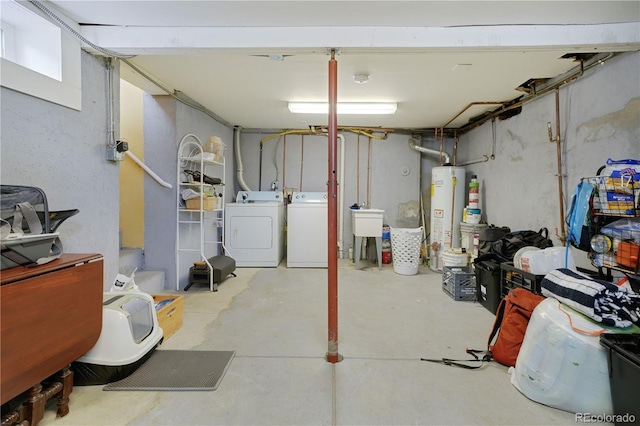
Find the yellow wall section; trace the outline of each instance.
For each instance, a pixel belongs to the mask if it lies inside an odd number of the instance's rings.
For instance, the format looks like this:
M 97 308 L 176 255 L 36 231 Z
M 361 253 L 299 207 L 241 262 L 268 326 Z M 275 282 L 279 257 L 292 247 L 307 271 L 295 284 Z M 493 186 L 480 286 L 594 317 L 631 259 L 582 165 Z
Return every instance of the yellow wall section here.
M 125 156 L 125 160 L 120 163 L 120 229 L 122 236 L 122 248 L 143 248 L 144 244 L 144 181 L 143 170 L 131 159 Z M 121 79 L 120 84 L 120 138 L 128 142 L 129 150 L 142 161 L 144 157 L 143 114 L 143 91 Z

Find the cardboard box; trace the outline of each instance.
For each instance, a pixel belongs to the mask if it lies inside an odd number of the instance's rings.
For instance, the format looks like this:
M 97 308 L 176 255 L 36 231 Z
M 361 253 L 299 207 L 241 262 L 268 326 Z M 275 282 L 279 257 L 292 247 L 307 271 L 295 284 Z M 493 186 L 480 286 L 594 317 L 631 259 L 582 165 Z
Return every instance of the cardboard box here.
M 153 299 L 156 304 L 165 300 L 170 300 L 172 301 L 156 310 L 159 326 L 163 329 L 164 339 L 168 339 L 173 334 L 180 329 L 183 323 L 183 313 L 184 297 L 179 295 L 152 295 Z
M 190 210 L 211 210 L 215 209 L 216 203 L 216 197 L 206 197 L 202 199 L 200 198 L 194 198 L 186 200 L 186 208 Z M 203 206 L 201 209 L 201 199 L 203 202 Z

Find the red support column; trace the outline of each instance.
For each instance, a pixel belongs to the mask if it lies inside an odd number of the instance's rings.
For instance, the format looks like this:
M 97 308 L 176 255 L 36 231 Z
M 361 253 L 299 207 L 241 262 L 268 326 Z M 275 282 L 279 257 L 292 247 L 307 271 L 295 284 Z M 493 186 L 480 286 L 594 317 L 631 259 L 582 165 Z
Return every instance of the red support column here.
M 342 356 L 338 352 L 338 294 L 337 287 L 338 281 L 337 268 L 337 184 L 338 186 L 336 169 L 337 159 L 337 62 L 335 58 L 335 50 L 331 50 L 331 58 L 329 62 L 329 104 L 328 127 L 328 350 L 326 356 L 327 362 L 336 363 L 342 360 Z

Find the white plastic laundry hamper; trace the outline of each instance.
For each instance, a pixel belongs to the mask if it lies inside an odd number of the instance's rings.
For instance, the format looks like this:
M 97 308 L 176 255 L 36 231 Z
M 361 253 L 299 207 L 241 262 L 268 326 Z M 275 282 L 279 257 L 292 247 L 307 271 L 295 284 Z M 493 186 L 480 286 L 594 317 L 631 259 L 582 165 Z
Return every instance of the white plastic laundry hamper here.
M 418 271 L 420 252 L 420 245 L 422 238 L 422 227 L 416 228 L 395 228 L 391 227 L 390 230 L 392 249 L 393 268 L 395 273 L 403 275 L 415 275 Z

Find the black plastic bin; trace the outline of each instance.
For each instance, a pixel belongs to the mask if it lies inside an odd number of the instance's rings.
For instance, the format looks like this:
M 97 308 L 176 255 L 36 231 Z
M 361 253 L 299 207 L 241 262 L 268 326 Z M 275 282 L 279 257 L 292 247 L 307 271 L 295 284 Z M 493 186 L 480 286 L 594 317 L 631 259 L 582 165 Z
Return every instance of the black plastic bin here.
M 630 419 L 640 420 L 640 394 L 637 389 L 640 382 L 640 334 L 607 334 L 600 335 L 600 344 L 608 349 L 608 365 L 615 424 L 631 424 Z
M 537 275 L 515 268 L 512 262 L 504 262 L 500 264 L 501 272 L 501 297 L 505 297 L 513 288 L 524 288 L 538 295 L 542 295 L 542 291 L 541 285 L 544 275 Z
M 501 272 L 500 265 L 497 261 L 490 259 L 477 259 L 474 263 L 475 274 L 476 276 L 477 296 L 478 302 L 481 304 L 494 315 L 501 300 L 500 287 L 500 277 Z

